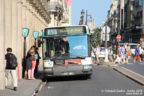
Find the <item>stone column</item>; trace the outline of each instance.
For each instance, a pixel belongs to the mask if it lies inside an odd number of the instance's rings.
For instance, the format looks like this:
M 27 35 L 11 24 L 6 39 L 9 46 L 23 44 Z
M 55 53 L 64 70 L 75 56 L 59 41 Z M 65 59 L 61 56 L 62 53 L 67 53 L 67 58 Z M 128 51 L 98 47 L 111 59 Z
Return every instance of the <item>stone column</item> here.
M 5 88 L 5 75 L 4 68 L 5 70 L 4 64 L 5 66 L 4 59 L 5 45 L 5 37 L 4 39 L 5 35 L 5 3 L 4 5 L 5 1 L 6 0 L 0 0 L 0 15 L 1 13 L 0 18 L 0 30 L 1 28 L 0 33 L 0 51 L 1 49 L 0 54 L 0 84 L 1 82 L 0 86 L 0 90 L 4 90 Z
M 18 34 L 17 29 L 17 19 L 18 21 L 17 14 L 17 0 L 13 0 L 12 3 L 12 21 L 11 19 L 12 23 L 11 28 L 12 26 L 11 30 L 12 28 L 11 32 L 12 32 L 11 38 L 12 36 L 12 46 L 13 52 L 16 56 L 16 58 L 17 56 L 19 60 L 19 58 L 16 53 L 17 53 L 17 46 L 18 48 L 17 44 L 18 38 L 17 34 L 18 36 L 17 32 Z
M 5 43 L 5 48 L 10 47 L 12 47 L 12 31 L 11 33 L 12 29 L 12 0 L 5 0 L 5 35 L 6 33 L 5 38 L 6 38 L 5 41 L 6 45 Z M 5 50 L 5 52 L 6 52 L 6 51 Z
M 21 0 L 18 0 L 17 4 L 18 2 L 17 8 L 18 12 L 17 13 L 17 19 L 18 17 L 17 24 L 17 45 L 19 45 L 17 48 L 17 56 L 20 58 L 18 60 L 19 66 L 20 78 L 22 78 L 22 66 L 23 52 L 23 44 L 24 40 L 23 42 L 22 31 L 21 33 L 22 29 L 22 4 Z

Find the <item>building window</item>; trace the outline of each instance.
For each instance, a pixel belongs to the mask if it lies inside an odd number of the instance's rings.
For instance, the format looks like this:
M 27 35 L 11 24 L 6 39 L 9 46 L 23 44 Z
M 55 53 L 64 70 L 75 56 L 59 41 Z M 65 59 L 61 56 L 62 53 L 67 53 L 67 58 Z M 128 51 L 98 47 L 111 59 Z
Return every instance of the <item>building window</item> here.
M 139 6 L 143 6 L 143 0 L 139 0 Z

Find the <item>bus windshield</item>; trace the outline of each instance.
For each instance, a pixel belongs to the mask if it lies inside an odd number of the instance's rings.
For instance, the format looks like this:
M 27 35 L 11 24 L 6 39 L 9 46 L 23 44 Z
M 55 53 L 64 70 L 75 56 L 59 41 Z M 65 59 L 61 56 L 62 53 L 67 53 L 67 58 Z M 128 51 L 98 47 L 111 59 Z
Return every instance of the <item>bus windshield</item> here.
M 65 36 L 53 37 L 43 38 L 43 53 L 44 57 L 43 55 L 44 59 L 50 58 L 48 59 L 59 59 L 74 58 L 83 58 L 88 56 L 88 40 L 87 42 L 88 38 L 87 35 L 80 35 L 78 36 Z

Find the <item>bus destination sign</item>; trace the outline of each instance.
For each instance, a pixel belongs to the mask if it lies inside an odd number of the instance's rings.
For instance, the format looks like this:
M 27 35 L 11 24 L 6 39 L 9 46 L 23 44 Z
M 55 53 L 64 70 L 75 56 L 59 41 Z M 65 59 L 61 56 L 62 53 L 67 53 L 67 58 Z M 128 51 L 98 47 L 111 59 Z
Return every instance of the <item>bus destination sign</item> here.
M 86 32 L 86 31 L 85 27 L 81 26 L 77 26 L 79 27 L 61 27 L 53 28 L 49 28 L 45 29 L 45 36 L 56 35 L 66 35 L 79 34 L 85 34 Z

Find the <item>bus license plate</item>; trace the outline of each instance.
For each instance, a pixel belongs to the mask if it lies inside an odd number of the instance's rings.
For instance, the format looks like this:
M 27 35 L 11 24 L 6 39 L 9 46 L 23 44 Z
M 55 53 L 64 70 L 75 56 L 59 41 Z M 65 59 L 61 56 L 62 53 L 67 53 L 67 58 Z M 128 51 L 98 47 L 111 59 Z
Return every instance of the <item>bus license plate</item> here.
M 53 62 L 49 61 L 48 62 L 47 61 L 45 65 L 47 65 L 44 67 L 53 67 Z

